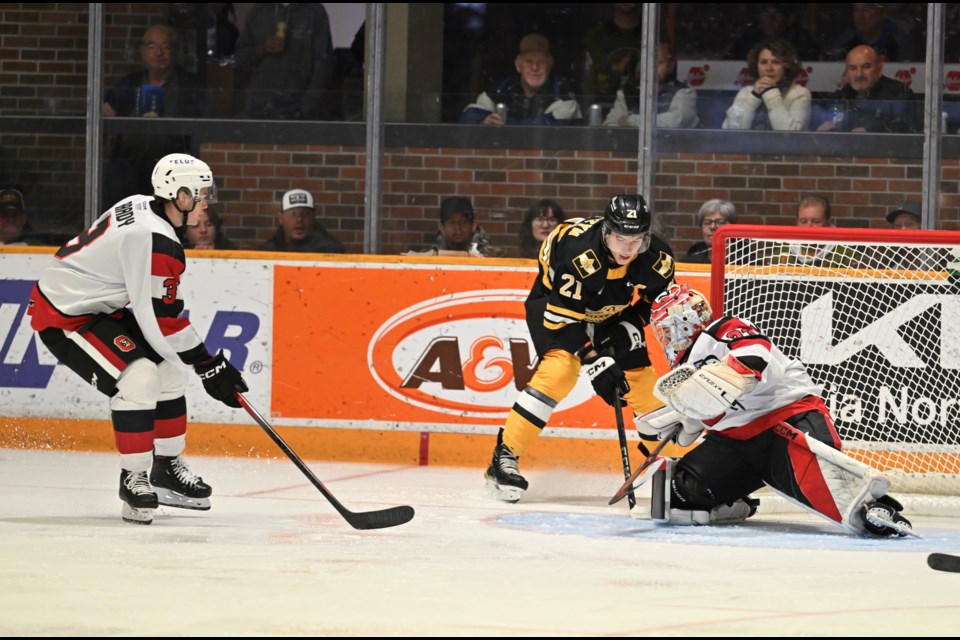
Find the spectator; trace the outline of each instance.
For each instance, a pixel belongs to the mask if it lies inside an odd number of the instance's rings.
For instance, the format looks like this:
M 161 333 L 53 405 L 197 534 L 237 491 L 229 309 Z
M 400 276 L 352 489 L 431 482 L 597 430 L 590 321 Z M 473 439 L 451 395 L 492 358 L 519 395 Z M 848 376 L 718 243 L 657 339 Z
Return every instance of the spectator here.
M 591 102 L 598 103 L 608 110 L 613 104 L 618 92 L 636 84 L 635 70 L 639 64 L 643 32 L 641 23 L 642 3 L 610 3 L 613 11 L 612 16 L 591 28 L 584 37 L 585 65 L 585 76 L 583 86 L 584 95 Z
M 893 62 L 922 61 L 924 56 L 918 57 L 913 36 L 888 17 L 886 4 L 870 3 L 851 3 L 853 28 L 844 33 L 828 51 L 825 58 L 829 60 L 843 60 L 855 48 L 862 45 L 868 45 L 876 51 L 881 61 Z
M 523 220 L 520 232 L 519 241 L 520 257 L 537 259 L 542 243 L 557 226 L 566 219 L 566 215 L 558 203 L 550 199 L 542 199 L 535 204 L 528 208 Z
M 140 49 L 141 59 L 145 68 L 125 75 L 109 90 L 102 107 L 104 117 L 199 117 L 205 115 L 206 105 L 203 89 L 197 77 L 177 65 L 177 39 L 175 30 L 165 25 L 153 25 L 144 32 Z M 108 149 L 105 155 L 105 173 L 112 178 L 105 182 L 105 201 L 115 202 L 131 195 L 151 192 L 150 175 L 156 163 L 167 154 L 190 151 L 190 138 L 183 135 L 151 135 L 138 133 L 117 136 L 108 141 Z
M 435 242 L 432 246 L 421 252 L 411 251 L 404 255 L 436 255 L 490 257 L 500 257 L 506 253 L 501 249 L 490 245 L 488 235 L 474 220 L 474 211 L 470 199 L 460 196 L 453 196 L 441 201 L 439 231 Z
M 490 94 L 484 92 L 479 95 L 476 102 L 466 106 L 460 117 L 460 123 L 497 125 L 504 124 L 547 125 L 582 124 L 582 114 L 575 96 L 553 71 L 554 60 L 547 39 L 540 34 L 532 33 L 521 39 L 518 54 L 515 59 L 515 73 L 500 81 Z M 506 106 L 506 120 L 497 111 L 498 103 Z
M 192 249 L 211 249 L 226 250 L 236 248 L 233 242 L 222 232 L 222 219 L 217 208 L 214 204 L 205 210 L 201 210 L 197 216 L 197 222 L 193 225 L 186 225 L 184 247 Z
M 660 43 L 658 47 L 658 100 L 656 126 L 664 128 L 696 128 L 700 122 L 697 113 L 697 98 L 696 91 L 678 80 L 676 74 L 677 62 L 669 43 Z M 629 99 L 624 89 L 617 89 L 615 102 L 604 122 L 604 126 L 639 126 L 639 108 L 640 98 L 638 85 L 631 84 Z
M 797 208 L 797 215 L 796 226 L 809 226 L 818 227 L 833 226 L 831 215 L 831 205 L 828 199 L 824 197 L 815 195 L 802 197 Z
M 207 3 L 207 60 L 228 59 L 232 60 L 235 53 L 236 45 L 239 35 L 239 31 L 236 25 L 236 13 L 233 3 Z
M 327 12 L 321 3 L 255 3 L 247 17 L 236 46 L 237 71 L 252 74 L 247 88 L 245 114 L 252 118 L 283 119 L 322 119 L 327 116 L 330 97 L 326 95 L 332 76 L 334 65 L 332 40 Z
M 345 253 L 344 247 L 341 242 L 329 234 L 323 226 L 316 221 L 316 211 L 313 197 L 308 191 L 301 189 L 293 189 L 285 193 L 282 198 L 282 208 L 278 215 L 279 224 L 273 237 L 260 246 L 262 251 L 276 251 L 310 253 Z
M 940 271 L 952 260 L 947 249 L 931 246 L 904 245 L 894 248 L 892 255 L 887 256 L 880 268 L 886 268 L 931 271 Z M 912 200 L 904 200 L 899 207 L 886 215 L 886 219 L 893 230 L 922 230 L 922 207 L 920 202 Z
M 772 251 L 771 264 L 802 265 L 824 267 L 840 267 L 855 266 L 857 263 L 855 251 L 848 246 L 820 243 L 813 244 L 795 243 L 777 245 Z M 831 217 L 831 205 L 828 199 L 821 196 L 814 195 L 801 198 L 797 208 L 796 226 L 821 227 L 834 226 Z
M 701 229 L 703 240 L 695 243 L 689 248 L 684 257 L 683 262 L 710 264 L 712 260 L 712 239 L 717 230 L 723 225 L 737 222 L 736 208 L 731 202 L 720 199 L 712 199 L 705 202 L 700 208 L 698 214 L 698 223 Z
M 922 221 L 920 201 L 906 200 L 901 203 L 899 208 L 892 211 L 886 215 L 886 219 L 893 229 L 897 229 L 916 230 L 921 229 Z
M 0 245 L 29 245 L 60 246 L 69 238 L 66 234 L 50 233 L 39 233 L 35 232 L 30 222 L 21 189 L 13 187 L 0 189 Z
M 0 245 L 26 245 L 25 236 L 32 230 L 28 220 L 22 192 L 15 188 L 6 188 L 0 191 Z
M 797 82 L 802 71 L 794 47 L 784 39 L 774 39 L 761 42 L 753 47 L 747 57 L 749 73 L 756 80 L 753 85 L 744 87 L 739 91 L 722 124 L 722 129 L 797 131 L 809 129 L 811 110 L 811 92 Z
M 913 91 L 901 82 L 883 75 L 883 63 L 875 50 L 863 44 L 852 49 L 846 57 L 845 78 L 848 83 L 835 93 L 828 102 L 834 114 L 817 127 L 817 131 L 835 131 L 895 133 L 914 133 L 920 130 L 916 97 Z
M 781 38 L 789 42 L 794 48 L 800 60 L 809 62 L 819 60 L 821 56 L 821 49 L 811 34 L 800 24 L 798 12 L 795 8 L 803 5 L 789 4 L 767 3 L 763 4 L 749 5 L 759 8 L 760 12 L 755 20 L 749 24 L 724 55 L 724 59 L 744 61 L 753 46 L 762 41 L 775 38 Z

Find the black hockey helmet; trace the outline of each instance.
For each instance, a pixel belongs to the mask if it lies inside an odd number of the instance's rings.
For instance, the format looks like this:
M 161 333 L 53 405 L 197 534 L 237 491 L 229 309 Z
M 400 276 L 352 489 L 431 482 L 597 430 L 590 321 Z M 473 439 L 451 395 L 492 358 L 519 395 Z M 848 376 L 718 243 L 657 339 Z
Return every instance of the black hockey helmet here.
M 643 197 L 639 195 L 618 194 L 611 198 L 604 212 L 604 230 L 606 234 L 612 232 L 626 236 L 643 235 L 649 233 L 652 225 L 652 214 Z

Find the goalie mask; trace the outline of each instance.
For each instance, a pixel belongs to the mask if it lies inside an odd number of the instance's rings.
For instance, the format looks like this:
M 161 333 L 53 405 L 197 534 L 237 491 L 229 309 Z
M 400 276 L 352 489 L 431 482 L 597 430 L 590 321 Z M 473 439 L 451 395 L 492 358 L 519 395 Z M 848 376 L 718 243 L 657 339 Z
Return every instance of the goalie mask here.
M 672 363 L 678 353 L 690 347 L 696 338 L 713 320 L 712 311 L 708 302 L 702 294 L 685 284 L 679 285 L 675 284 L 657 297 L 652 306 L 651 319 L 655 335 Z

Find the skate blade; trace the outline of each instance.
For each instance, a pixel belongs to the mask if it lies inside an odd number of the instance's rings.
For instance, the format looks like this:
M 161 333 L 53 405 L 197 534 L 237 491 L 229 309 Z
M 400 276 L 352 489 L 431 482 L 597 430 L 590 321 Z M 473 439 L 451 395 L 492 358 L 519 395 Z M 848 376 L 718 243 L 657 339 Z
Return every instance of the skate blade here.
M 510 503 L 518 503 L 524 491 L 517 487 L 506 485 L 500 485 L 490 478 L 487 478 L 487 489 L 489 494 L 496 499 Z
M 158 497 L 158 501 L 160 505 L 193 510 L 208 510 L 212 507 L 209 498 L 194 498 L 160 487 L 154 487 Z
M 914 537 L 920 539 L 924 539 L 920 535 L 912 530 L 912 528 L 903 526 L 899 523 L 894 522 L 873 516 L 868 512 L 866 519 L 875 526 L 890 528 L 895 530 L 895 533 L 891 533 L 891 537 Z
M 148 525 L 152 523 L 153 519 L 154 510 L 131 507 L 131 506 L 123 502 L 121 514 L 123 521 L 130 523 L 144 525 Z

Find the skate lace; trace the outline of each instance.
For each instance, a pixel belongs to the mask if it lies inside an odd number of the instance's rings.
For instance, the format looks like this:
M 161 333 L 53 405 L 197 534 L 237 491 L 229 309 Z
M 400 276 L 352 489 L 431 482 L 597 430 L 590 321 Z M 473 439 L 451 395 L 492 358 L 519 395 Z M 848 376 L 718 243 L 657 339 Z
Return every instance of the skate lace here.
M 171 470 L 178 480 L 185 485 L 195 487 L 202 479 L 190 471 L 185 462 L 183 462 L 179 456 L 171 460 Z
M 150 484 L 146 470 L 139 472 L 132 472 L 128 474 L 124 480 L 124 484 L 131 493 L 135 495 L 141 495 L 154 492 Z
M 515 475 L 519 475 L 518 462 L 518 458 L 510 450 L 505 447 L 501 447 L 498 457 L 498 465 L 501 472 L 505 474 Z

